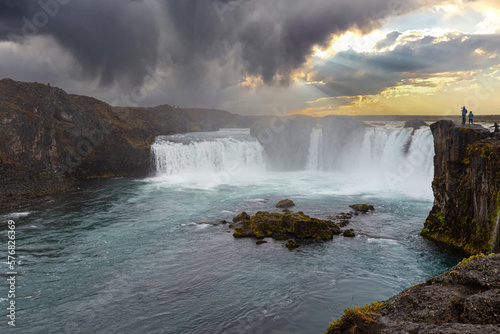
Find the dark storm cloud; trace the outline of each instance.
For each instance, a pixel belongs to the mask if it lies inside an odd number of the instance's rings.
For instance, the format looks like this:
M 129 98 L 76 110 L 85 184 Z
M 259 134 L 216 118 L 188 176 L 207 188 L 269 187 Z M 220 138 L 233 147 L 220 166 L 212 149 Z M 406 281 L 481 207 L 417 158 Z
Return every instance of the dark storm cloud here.
M 65 49 L 72 53 L 75 58 L 84 68 L 84 72 L 89 79 L 99 78 L 101 83 L 105 85 L 120 81 L 125 84 L 133 84 L 141 81 L 144 76 L 146 66 L 155 66 L 157 59 L 158 31 L 153 18 L 151 8 L 135 1 L 109 0 L 104 1 L 98 0 L 42 0 L 38 1 L 18 0 L 2 0 L 0 4 L 0 39 L 24 43 L 36 35 L 50 35 Z
M 475 35 L 453 34 L 442 40 L 431 36 L 424 36 L 417 40 L 410 41 L 395 47 L 394 50 L 377 53 L 361 53 L 351 50 L 338 53 L 334 58 L 322 65 L 314 68 L 316 76 L 310 80 L 317 81 L 322 81 L 326 84 L 315 86 L 330 96 L 374 95 L 389 87 L 395 86 L 408 76 L 415 78 L 428 78 L 436 74 L 478 70 L 489 70 L 491 66 L 500 65 L 500 35 Z M 385 39 L 386 46 L 390 46 Z
M 314 45 L 322 45 L 328 41 L 331 34 L 342 33 L 350 29 L 368 31 L 378 24 L 380 19 L 391 14 L 399 14 L 412 8 L 412 1 L 407 2 L 406 6 L 396 9 L 389 7 L 387 0 L 364 1 L 358 0 L 341 1 L 321 0 L 302 1 L 298 0 L 284 0 L 266 1 L 262 0 L 210 1 L 188 0 L 180 1 L 172 0 L 164 3 L 169 19 L 174 23 L 173 28 L 177 37 L 176 50 L 170 50 L 173 62 L 180 65 L 190 65 L 202 56 L 204 60 L 218 59 L 222 63 L 226 63 L 228 55 L 235 56 L 234 49 L 242 62 L 245 74 L 259 76 L 267 83 L 274 82 L 278 75 L 279 82 L 288 84 L 290 72 L 300 67 L 305 61 Z
M 404 6 L 394 7 L 389 0 L 336 0 L 277 0 L 273 1 L 255 0 L 169 0 L 165 1 L 89 0 L 2 0 L 0 4 L 0 39 L 6 40 L 15 36 L 33 37 L 38 34 L 51 36 L 81 64 L 88 78 L 98 78 L 105 85 L 117 82 L 129 87 L 140 83 L 147 73 L 146 67 L 154 68 L 158 65 L 170 68 L 177 84 L 188 87 L 204 86 L 216 70 L 227 72 L 218 76 L 218 82 L 210 88 L 230 87 L 244 75 L 261 76 L 266 83 L 288 83 L 291 71 L 301 66 L 311 51 L 312 46 L 327 42 L 331 34 L 340 33 L 353 28 L 368 32 L 386 16 L 401 14 L 418 5 L 418 0 L 404 2 Z M 47 23 L 43 24 L 43 12 L 48 17 Z M 26 26 L 28 21 L 35 25 L 35 29 Z

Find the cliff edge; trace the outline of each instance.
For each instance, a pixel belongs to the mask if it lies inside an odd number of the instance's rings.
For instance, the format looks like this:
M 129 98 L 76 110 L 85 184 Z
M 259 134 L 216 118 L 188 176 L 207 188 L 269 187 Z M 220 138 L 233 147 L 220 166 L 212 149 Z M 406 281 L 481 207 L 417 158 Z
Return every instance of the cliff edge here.
M 451 121 L 440 121 L 431 125 L 435 150 L 434 164 L 435 172 L 432 184 L 435 200 L 431 211 L 426 221 L 421 234 L 426 237 L 462 250 L 469 254 L 475 254 L 499 251 L 498 223 L 500 208 L 500 137 L 479 126 L 471 127 L 457 125 Z
M 59 88 L 37 83 L 20 82 L 4 78 L 0 83 L 0 211 L 44 199 L 48 200 L 52 195 L 71 188 L 83 179 L 119 176 L 142 177 L 151 173 L 151 160 L 150 147 L 157 136 L 196 131 L 215 131 L 224 126 L 241 127 L 249 127 L 255 121 L 251 118 L 232 114 L 226 111 L 209 109 L 196 109 L 184 110 L 165 105 L 149 108 L 114 107 L 91 97 L 72 95 Z

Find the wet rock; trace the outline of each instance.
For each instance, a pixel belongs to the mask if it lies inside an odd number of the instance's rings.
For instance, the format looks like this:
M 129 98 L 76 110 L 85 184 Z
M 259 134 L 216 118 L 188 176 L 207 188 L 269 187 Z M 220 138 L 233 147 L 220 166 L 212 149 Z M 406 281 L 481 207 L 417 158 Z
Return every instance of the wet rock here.
M 250 218 L 250 216 L 245 212 L 243 212 L 241 213 L 232 219 L 233 223 L 237 223 L 245 220 L 249 220 Z
M 249 227 L 241 226 L 236 228 L 235 229 L 233 235 L 233 236 L 237 238 L 256 237 L 256 235 Z
M 275 206 L 278 208 L 289 208 L 295 206 L 294 202 L 292 200 L 286 199 L 281 201 Z
M 256 240 L 256 245 L 260 245 L 268 242 L 264 240 L 258 240 L 257 242 Z
M 366 213 L 369 211 L 374 211 L 375 209 L 372 205 L 364 204 L 353 204 L 355 205 L 350 205 L 351 208 L 358 212 L 365 213 Z
M 301 246 L 295 242 L 296 241 L 290 240 L 286 243 L 286 247 L 289 249 L 295 249 Z
M 224 225 L 229 223 L 229 222 L 225 220 L 221 220 L 220 223 Z
M 333 235 L 340 233 L 339 226 L 333 222 L 310 217 L 302 212 L 292 213 L 272 213 L 259 211 L 253 216 L 246 219 L 241 219 L 241 226 L 235 228 L 234 233 L 234 237 L 255 237 L 259 239 L 267 237 L 271 237 L 278 240 L 287 239 L 291 237 L 302 239 L 306 239 L 329 240 L 333 238 Z
M 346 237 L 355 237 L 355 234 L 353 230 L 351 229 L 347 230 L 344 230 L 343 232 L 343 236 Z
M 348 225 L 350 221 L 346 219 L 343 219 L 338 222 L 339 227 L 344 227 Z

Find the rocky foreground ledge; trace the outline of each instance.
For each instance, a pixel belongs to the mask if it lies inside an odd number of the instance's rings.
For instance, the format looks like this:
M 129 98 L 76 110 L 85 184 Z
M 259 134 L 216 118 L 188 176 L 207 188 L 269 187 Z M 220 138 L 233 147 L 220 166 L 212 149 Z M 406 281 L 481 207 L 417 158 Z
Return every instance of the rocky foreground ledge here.
M 325 334 L 342 333 L 384 333 L 388 334 L 403 333 L 444 333 L 449 334 L 478 333 L 485 334 L 500 333 L 500 254 L 475 259 L 479 256 L 465 260 L 445 273 L 406 290 L 384 302 L 374 303 L 363 307 L 345 310 L 343 316 L 332 324 Z

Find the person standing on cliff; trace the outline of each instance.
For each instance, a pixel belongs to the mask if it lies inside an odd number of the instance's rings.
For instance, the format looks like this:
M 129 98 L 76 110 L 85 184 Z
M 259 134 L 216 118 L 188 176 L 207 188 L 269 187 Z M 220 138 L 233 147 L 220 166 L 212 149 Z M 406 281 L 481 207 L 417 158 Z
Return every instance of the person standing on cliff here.
M 471 110 L 469 113 L 469 125 L 470 125 L 472 124 L 473 126 L 473 118 L 474 116 Z
M 494 122 L 494 125 L 491 127 L 494 128 L 494 133 L 496 133 L 500 132 L 500 124 L 499 126 L 497 122 Z
M 466 120 L 467 110 L 465 107 L 466 106 L 463 106 L 462 111 L 462 124 L 464 125 L 466 124 Z

